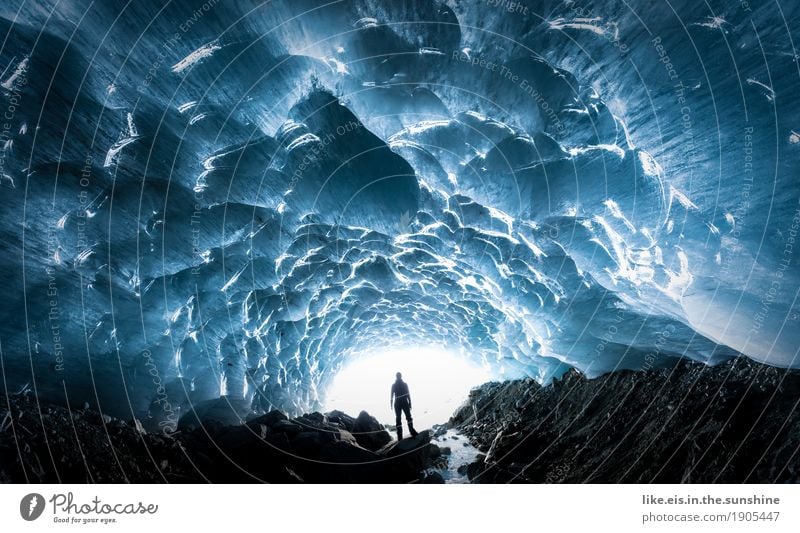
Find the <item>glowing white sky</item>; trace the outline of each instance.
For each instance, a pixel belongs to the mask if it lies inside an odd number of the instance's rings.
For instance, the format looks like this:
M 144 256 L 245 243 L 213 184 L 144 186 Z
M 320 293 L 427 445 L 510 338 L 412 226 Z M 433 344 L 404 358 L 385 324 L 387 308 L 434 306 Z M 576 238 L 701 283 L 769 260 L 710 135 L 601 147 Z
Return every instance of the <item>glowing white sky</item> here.
M 412 412 L 415 428 L 419 430 L 429 428 L 433 424 L 446 422 L 458 406 L 464 402 L 471 388 L 491 380 L 491 375 L 488 369 L 477 366 L 466 358 L 455 355 L 433 346 L 393 349 L 376 355 L 357 358 L 338 373 L 328 392 L 325 411 L 337 409 L 356 417 L 363 409 L 383 423 L 394 424 L 394 410 L 389 405 L 390 390 L 397 371 L 402 372 L 404 381 L 409 385 L 412 401 Z

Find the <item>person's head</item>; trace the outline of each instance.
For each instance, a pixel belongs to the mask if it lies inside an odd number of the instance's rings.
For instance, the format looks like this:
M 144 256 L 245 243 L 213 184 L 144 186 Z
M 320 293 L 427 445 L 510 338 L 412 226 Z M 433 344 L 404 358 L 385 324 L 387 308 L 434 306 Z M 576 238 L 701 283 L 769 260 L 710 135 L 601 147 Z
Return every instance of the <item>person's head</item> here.
M 397 381 L 402 380 L 402 374 L 399 372 L 396 373 L 396 379 L 399 380 Z

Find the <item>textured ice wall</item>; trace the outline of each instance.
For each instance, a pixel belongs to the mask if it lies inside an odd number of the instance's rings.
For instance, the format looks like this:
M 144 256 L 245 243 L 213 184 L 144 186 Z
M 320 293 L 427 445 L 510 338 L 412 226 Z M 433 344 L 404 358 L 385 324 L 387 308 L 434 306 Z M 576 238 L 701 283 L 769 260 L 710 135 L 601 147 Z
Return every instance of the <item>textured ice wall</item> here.
M 313 409 L 331 377 L 351 353 L 395 345 L 437 342 L 490 365 L 500 376 L 532 375 L 545 382 L 573 366 L 593 376 L 620 368 L 640 369 L 669 364 L 678 356 L 713 363 L 739 353 L 778 366 L 798 366 L 798 279 L 794 243 L 798 226 L 799 74 L 793 40 L 800 26 L 796 4 L 644 3 L 367 1 L 171 2 L 94 3 L 8 0 L 0 7 L 2 107 L 2 319 L 0 329 L 4 381 L 8 389 L 32 386 L 39 394 L 158 421 L 186 410 L 189 404 L 226 395 L 248 408 Z

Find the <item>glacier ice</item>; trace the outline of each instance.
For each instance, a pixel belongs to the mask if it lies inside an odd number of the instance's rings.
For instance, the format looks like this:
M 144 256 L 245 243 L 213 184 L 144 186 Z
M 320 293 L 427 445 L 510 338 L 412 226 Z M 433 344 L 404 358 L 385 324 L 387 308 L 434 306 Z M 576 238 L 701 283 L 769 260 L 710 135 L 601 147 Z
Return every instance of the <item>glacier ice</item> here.
M 4 381 L 9 390 L 30 386 L 42 396 L 98 404 L 107 412 L 155 421 L 222 394 L 257 411 L 278 407 L 294 412 L 318 408 L 335 372 L 354 354 L 413 342 L 447 346 L 507 377 L 532 376 L 545 383 L 573 366 L 593 377 L 614 370 L 665 366 L 681 356 L 710 364 L 741 354 L 780 367 L 798 367 L 800 278 L 794 244 L 800 220 L 797 182 L 800 79 L 790 37 L 799 27 L 800 7 L 786 3 L 782 22 L 772 5 L 746 10 L 729 3 L 655 2 L 632 9 L 619 0 L 595 5 L 591 23 L 567 1 L 526 2 L 526 16 L 478 3 L 379 0 L 238 2 L 233 4 L 179 0 L 156 12 L 154 2 L 135 2 L 123 8 L 107 3 L 6 0 L 0 8 L 3 125 L 0 163 L 3 301 L 0 334 Z M 711 12 L 725 24 L 706 24 Z

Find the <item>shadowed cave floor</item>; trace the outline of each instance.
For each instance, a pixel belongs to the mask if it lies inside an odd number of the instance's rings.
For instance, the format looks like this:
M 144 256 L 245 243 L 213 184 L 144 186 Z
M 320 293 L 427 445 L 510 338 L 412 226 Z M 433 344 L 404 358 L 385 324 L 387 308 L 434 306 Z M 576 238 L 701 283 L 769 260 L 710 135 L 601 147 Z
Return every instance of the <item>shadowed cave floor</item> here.
M 800 477 L 800 371 L 773 368 L 740 358 L 712 368 L 680 360 L 673 369 L 642 372 L 621 371 L 590 380 L 573 371 L 546 388 L 529 379 L 485 384 L 473 390 L 468 400 L 447 423 L 398 442 L 372 417 L 363 411 L 357 418 L 338 412 L 308 414 L 291 419 L 276 410 L 238 425 L 227 425 L 212 421 L 168 435 L 145 431 L 137 421 L 124 422 L 89 409 L 77 410 L 37 402 L 32 395 L 0 396 L 0 482 L 111 482 L 432 483 L 469 481 L 486 483 L 665 482 L 797 482 Z M 474 457 L 473 444 L 481 453 L 469 464 L 456 464 Z

